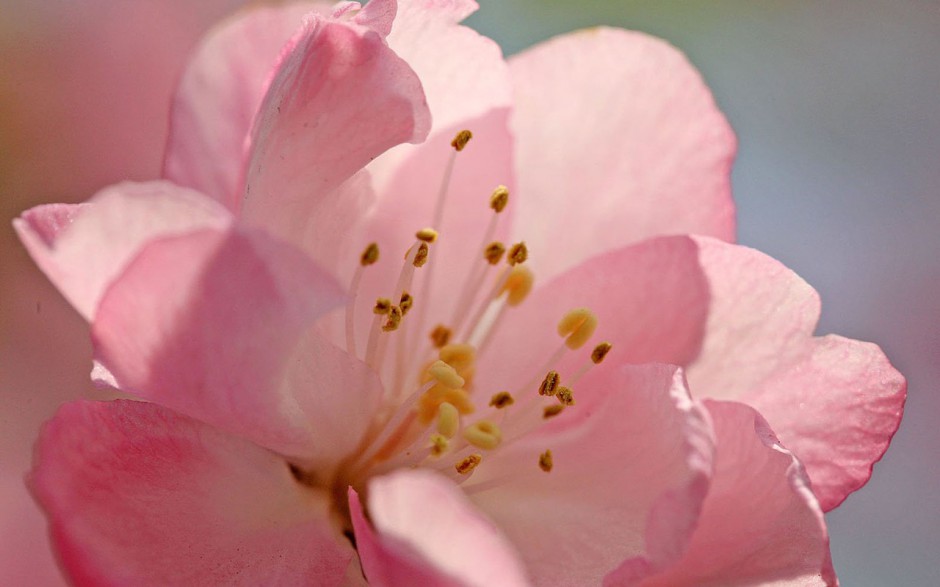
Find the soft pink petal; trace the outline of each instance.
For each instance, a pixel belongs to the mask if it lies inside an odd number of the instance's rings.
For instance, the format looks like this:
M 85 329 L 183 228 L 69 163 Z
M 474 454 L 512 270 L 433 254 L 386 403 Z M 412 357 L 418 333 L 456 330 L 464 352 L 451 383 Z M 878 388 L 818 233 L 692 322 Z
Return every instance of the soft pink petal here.
M 231 221 L 228 213 L 214 202 L 197 192 L 165 182 L 123 183 L 104 189 L 84 205 L 45 205 L 30 209 L 14 220 L 14 227 L 30 254 L 43 271 L 76 309 L 89 321 L 94 315 L 104 290 L 147 241 L 162 236 L 180 234 L 207 227 L 223 227 Z
M 380 34 L 371 29 L 351 23 L 333 21 L 313 16 L 291 42 L 291 50 L 283 59 L 270 85 L 252 129 L 252 148 L 247 165 L 241 211 L 243 219 L 298 242 L 306 230 L 308 218 L 329 215 L 334 190 L 382 152 L 399 143 L 424 140 L 430 121 L 420 82 L 409 66 L 389 49 Z
M 699 358 L 690 365 L 688 375 L 695 396 L 736 399 L 754 406 L 765 416 L 784 444 L 804 463 L 824 511 L 830 510 L 870 478 L 872 464 L 882 456 L 899 424 L 906 395 L 906 383 L 876 345 L 832 336 L 813 338 L 820 311 L 817 293 L 798 276 L 778 262 L 757 251 L 708 239 L 698 239 L 702 266 L 707 275 L 711 296 L 705 337 Z
M 305 15 L 313 10 L 328 15 L 330 8 L 328 3 L 303 2 L 276 7 L 260 7 L 244 11 L 210 31 L 197 48 L 182 77 L 173 102 L 167 148 L 164 163 L 164 176 L 177 183 L 206 193 L 234 211 L 241 195 L 240 181 L 249 131 L 279 57 L 285 45 L 300 28 Z
M 391 32 L 398 8 L 396 0 L 371 0 L 355 15 L 354 20 L 357 24 L 368 27 L 374 30 L 384 37 L 387 37 Z
M 37 449 L 37 459 L 31 480 L 34 493 L 50 517 L 52 538 L 62 563 L 75 585 L 260 585 L 339 584 L 353 552 L 330 522 L 327 495 L 296 483 L 285 461 L 265 450 L 151 403 L 117 401 L 67 403 L 45 427 Z
M 793 454 L 781 447 L 766 421 L 753 409 L 739 403 L 707 401 L 706 405 L 714 423 L 718 443 L 713 481 L 694 535 L 685 556 L 671 569 L 641 583 L 642 587 L 723 587 L 761 585 L 800 587 L 835 585 L 836 581 L 829 554 L 828 535 L 821 510 L 812 492 L 805 471 Z M 631 584 L 627 577 L 613 574 L 605 584 L 613 586 Z
M 700 76 L 680 53 L 663 41 L 638 33 L 597 27 L 555 39 L 512 58 L 511 65 L 515 94 L 514 119 L 520 202 L 517 235 L 530 241 L 534 254 L 534 266 L 546 275 L 571 267 L 589 254 L 662 234 L 698 233 L 734 240 L 734 210 L 730 187 L 730 170 L 736 147 L 735 137 Z
M 429 471 L 417 470 L 399 472 L 371 480 L 368 489 L 368 511 L 372 526 L 365 520 L 357 494 L 350 489 L 350 502 L 356 534 L 357 544 L 365 573 L 371 585 L 426 585 L 487 587 L 497 585 L 509 587 L 527 585 L 525 573 L 514 552 L 513 548 L 492 522 L 478 512 L 455 485 L 447 479 Z
M 607 362 L 587 375 L 576 387 L 576 404 L 530 435 L 483 456 L 483 461 L 463 486 L 476 504 L 488 514 L 517 546 L 537 585 L 598 585 L 603 577 L 623 564 L 640 574 L 666 566 L 681 556 L 693 528 L 708 487 L 714 441 L 705 411 L 690 400 L 680 369 L 663 364 L 621 368 Z M 547 449 L 552 451 L 554 466 L 548 474 L 538 467 L 539 455 Z M 508 419 L 504 433 L 513 436 Z
M 92 330 L 97 359 L 112 372 L 122 388 L 290 456 L 305 456 L 318 439 L 302 403 L 304 399 L 293 396 L 281 381 L 293 361 L 306 360 L 293 354 L 301 338 L 319 316 L 342 300 L 339 287 L 301 253 L 258 232 L 208 230 L 150 243 L 135 259 L 104 296 Z

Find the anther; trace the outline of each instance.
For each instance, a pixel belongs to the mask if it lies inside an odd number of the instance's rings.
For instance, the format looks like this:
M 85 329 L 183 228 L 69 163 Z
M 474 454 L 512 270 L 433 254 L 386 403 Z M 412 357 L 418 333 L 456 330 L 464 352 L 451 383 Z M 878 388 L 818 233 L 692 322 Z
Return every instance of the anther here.
M 591 361 L 595 364 L 600 364 L 608 354 L 612 347 L 610 343 L 606 342 L 602 342 L 596 346 L 593 350 L 591 354 Z
M 553 459 L 551 450 L 547 450 L 539 456 L 538 464 L 541 470 L 547 473 L 551 471 L 553 467 Z
M 401 323 L 403 315 L 402 309 L 398 306 L 391 306 L 388 315 L 388 319 L 382 327 L 382 331 L 389 332 L 397 330 Z
M 559 373 L 553 370 L 548 372 L 539 387 L 539 394 L 543 396 L 552 396 L 556 394 L 560 379 Z
M 528 256 L 527 248 L 524 242 L 520 242 L 511 246 L 507 255 L 507 262 L 513 266 L 523 263 L 527 260 Z
M 430 449 L 430 454 L 436 457 L 441 455 L 446 452 L 449 447 L 449 440 L 441 434 L 434 433 L 430 437 L 431 446 Z
M 392 305 L 390 300 L 386 298 L 378 298 L 373 309 L 373 313 L 377 315 L 382 315 L 389 314 L 391 309 Z
M 507 391 L 502 391 L 493 395 L 490 400 L 489 406 L 499 409 L 512 405 L 514 402 L 513 396 Z
M 512 307 L 517 306 L 523 302 L 531 291 L 534 283 L 534 274 L 526 267 L 517 265 L 511 269 L 499 294 L 507 291 L 507 304 Z
M 557 389 L 556 396 L 559 402 L 563 405 L 568 406 L 572 406 L 575 402 L 573 397 L 573 393 L 571 389 L 567 387 L 562 386 Z
M 401 295 L 399 306 L 401 310 L 403 318 L 407 314 L 411 307 L 413 306 L 414 300 L 413 296 L 407 292 L 403 292 L 402 297 Z
M 498 447 L 502 439 L 502 433 L 499 427 L 494 423 L 486 420 L 482 420 L 473 424 L 465 429 L 463 433 L 464 439 L 470 444 L 478 448 L 488 450 L 492 450 Z
M 503 185 L 499 185 L 494 190 L 490 199 L 490 206 L 497 214 L 503 211 L 508 203 L 509 197 L 509 191 L 507 187 Z
M 413 262 L 414 267 L 420 268 L 420 267 L 424 266 L 428 259 L 429 252 L 429 248 L 427 242 L 421 242 L 419 247 L 415 254 Z
M 459 428 L 459 411 L 454 405 L 448 402 L 443 402 L 438 408 L 437 432 L 447 438 L 453 438 Z
M 553 405 L 546 406 L 543 410 L 543 418 L 547 420 L 556 416 L 560 414 L 564 410 L 565 406 L 558 404 L 551 404 Z
M 441 348 L 447 345 L 452 335 L 452 330 L 441 324 L 436 326 L 430 334 L 430 338 L 435 348 Z
M 416 232 L 415 236 L 419 240 L 426 243 L 434 243 L 438 236 L 438 232 L 432 228 L 424 228 Z
M 482 461 L 482 455 L 478 454 L 471 454 L 455 464 L 455 469 L 459 474 L 464 475 L 471 473 Z
M 483 255 L 485 259 L 490 265 L 494 265 L 498 264 L 506 250 L 506 247 L 501 242 L 495 241 L 485 247 Z
M 558 324 L 557 331 L 559 336 L 566 337 L 565 343 L 568 348 L 573 350 L 579 348 L 585 344 L 593 334 L 597 326 L 598 321 L 597 317 L 590 309 L 584 308 L 578 308 L 570 311 L 564 316 Z
M 476 350 L 472 345 L 461 343 L 449 344 L 441 348 L 439 352 L 439 359 L 450 366 L 465 378 L 471 376 L 475 368 Z
M 454 368 L 443 360 L 437 360 L 429 367 L 428 372 L 437 382 L 451 389 L 459 389 L 463 387 L 465 383 L 464 378 L 460 376 Z
M 451 142 L 451 146 L 457 151 L 462 151 L 473 136 L 471 131 L 467 130 L 460 130 Z
M 367 266 L 376 263 L 379 259 L 379 246 L 374 242 L 368 245 L 361 254 L 360 261 L 360 266 Z

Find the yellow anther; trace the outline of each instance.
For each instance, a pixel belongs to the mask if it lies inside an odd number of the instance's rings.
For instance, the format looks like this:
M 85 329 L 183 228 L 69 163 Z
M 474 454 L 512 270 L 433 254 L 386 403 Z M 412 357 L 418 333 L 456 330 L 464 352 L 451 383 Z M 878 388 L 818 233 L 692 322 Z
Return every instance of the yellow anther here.
M 458 473 L 464 475 L 471 473 L 482 461 L 482 455 L 478 454 L 471 454 L 455 464 L 455 468 Z
M 432 364 L 428 370 L 429 374 L 439 383 L 451 389 L 459 389 L 463 387 L 465 383 L 464 377 L 463 379 L 452 366 L 442 360 L 437 360 Z
M 511 269 L 501 290 L 500 293 L 507 292 L 507 304 L 512 307 L 517 306 L 523 302 L 531 291 L 534 283 L 534 274 L 526 267 L 518 265 Z
M 471 345 L 463 343 L 454 343 L 442 347 L 439 352 L 439 359 L 451 366 L 465 379 L 472 377 L 475 367 L 475 361 L 476 349 Z
M 572 391 L 570 388 L 562 386 L 557 389 L 556 396 L 559 402 L 563 405 L 567 406 L 571 406 L 575 404 Z
M 442 324 L 436 326 L 430 334 L 430 337 L 435 348 L 442 348 L 448 343 L 452 335 L 452 331 Z
M 471 131 L 467 130 L 460 130 L 451 142 L 451 146 L 457 151 L 462 151 L 473 136 Z
M 543 396 L 551 396 L 555 395 L 557 389 L 560 381 L 560 375 L 555 371 L 553 370 L 548 372 L 539 387 L 539 394 Z
M 506 250 L 506 247 L 501 242 L 495 241 L 485 247 L 483 255 L 485 259 L 489 264 L 494 265 L 498 264 Z
M 388 313 L 388 318 L 382 327 L 382 331 L 389 332 L 396 330 L 401 324 L 403 313 L 399 306 L 391 306 L 391 307 Z
M 502 433 L 499 427 L 491 421 L 484 420 L 475 423 L 467 427 L 463 433 L 464 439 L 470 444 L 478 448 L 488 450 L 492 450 L 498 447 L 502 439 Z
M 512 405 L 514 402 L 513 396 L 507 391 L 502 391 L 493 395 L 489 403 L 489 406 L 499 409 Z
M 413 261 L 413 265 L 418 268 L 422 267 L 428 260 L 429 250 L 428 244 L 422 241 L 414 257 Z
M 438 232 L 432 228 L 423 228 L 415 234 L 416 238 L 421 241 L 427 243 L 434 243 L 438 236 Z
M 503 185 L 499 185 L 494 190 L 490 199 L 490 206 L 497 214 L 503 211 L 508 203 L 509 197 L 509 191 L 507 187 Z
M 507 257 L 507 262 L 513 266 L 524 263 L 528 257 L 528 251 L 524 242 L 519 242 L 510 247 Z
M 550 472 L 553 467 L 553 459 L 551 450 L 547 450 L 539 456 L 538 464 L 541 470 L 545 472 Z
M 447 438 L 453 438 L 459 429 L 460 417 L 458 409 L 452 404 L 448 402 L 442 402 L 438 408 L 437 432 Z
M 379 246 L 374 242 L 368 245 L 361 254 L 360 263 L 363 266 L 367 266 L 376 263 L 379 259 Z
M 375 305 L 373 309 L 373 313 L 379 315 L 384 315 L 389 313 L 391 309 L 392 305 L 390 300 L 386 298 L 377 298 Z
M 446 402 L 454 405 L 462 416 L 473 413 L 475 408 L 468 393 L 462 389 L 452 389 L 441 384 L 437 384 L 420 397 L 415 408 L 418 415 L 419 422 L 424 426 L 428 426 L 437 418 L 440 405 Z
M 598 322 L 597 316 L 589 309 L 585 308 L 578 308 L 570 311 L 564 316 L 558 324 L 557 331 L 559 336 L 566 337 L 565 345 L 570 349 L 577 349 L 584 345 L 590 338 L 593 334 L 597 326 Z
M 543 409 L 543 418 L 548 419 L 552 418 L 558 415 L 563 411 L 565 406 L 558 404 L 555 404 L 547 406 Z
M 610 343 L 606 342 L 602 342 L 596 346 L 593 350 L 591 354 L 591 361 L 595 364 L 600 364 L 608 354 L 612 347 Z
M 447 438 L 440 434 L 435 433 L 430 436 L 430 442 L 431 444 L 430 449 L 431 455 L 436 456 L 434 457 L 440 456 L 446 452 L 449 447 L 449 441 Z
M 405 316 L 413 305 L 415 299 L 407 292 L 403 292 L 402 297 L 401 295 L 399 306 L 401 309 L 402 315 Z

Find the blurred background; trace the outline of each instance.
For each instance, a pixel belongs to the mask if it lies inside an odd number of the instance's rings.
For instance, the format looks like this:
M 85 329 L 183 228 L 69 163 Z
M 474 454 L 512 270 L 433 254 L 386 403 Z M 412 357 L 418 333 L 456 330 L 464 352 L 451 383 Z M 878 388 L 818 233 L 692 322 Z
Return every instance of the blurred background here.
M 828 516 L 835 565 L 844 586 L 934 586 L 940 584 L 936 555 L 940 537 L 940 401 L 935 385 L 940 377 L 940 72 L 940 0 L 735 0 L 642 2 L 627 0 L 480 0 L 483 8 L 467 23 L 498 41 L 508 55 L 564 31 L 601 24 L 638 29 L 663 37 L 684 51 L 704 75 L 741 140 L 733 181 L 739 214 L 739 241 L 775 256 L 808 280 L 822 294 L 823 314 L 819 331 L 878 342 L 910 382 L 905 421 L 870 483 Z M 90 351 L 85 325 L 32 266 L 10 230 L 10 218 L 38 202 L 83 201 L 101 186 L 123 179 L 147 179 L 158 175 L 170 92 L 187 53 L 209 24 L 243 4 L 245 0 L 0 0 L 0 290 L 0 585 L 61 585 L 46 543 L 44 522 L 22 485 L 37 427 L 61 402 L 86 393 Z

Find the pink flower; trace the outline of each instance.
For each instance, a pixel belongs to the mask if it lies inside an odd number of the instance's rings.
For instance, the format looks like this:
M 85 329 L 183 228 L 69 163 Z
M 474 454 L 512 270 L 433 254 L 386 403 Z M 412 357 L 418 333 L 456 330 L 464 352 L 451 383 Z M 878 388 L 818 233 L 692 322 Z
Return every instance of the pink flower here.
M 470 0 L 374 0 L 366 6 L 292 7 L 248 13 L 207 37 L 183 78 L 174 106 L 163 182 L 113 185 L 82 206 L 48 205 L 25 212 L 15 226 L 34 259 L 91 325 L 99 379 L 149 401 L 66 404 L 42 432 L 31 484 L 49 519 L 62 564 L 76 584 L 350 584 L 403 585 L 622 585 L 835 584 L 822 513 L 865 482 L 898 424 L 905 383 L 875 346 L 834 337 L 813 338 L 819 300 L 805 282 L 760 253 L 728 243 L 734 232 L 728 175 L 735 147 L 733 135 L 698 76 L 674 49 L 643 35 L 601 28 L 556 39 L 504 64 L 495 44 L 456 24 L 476 8 Z

